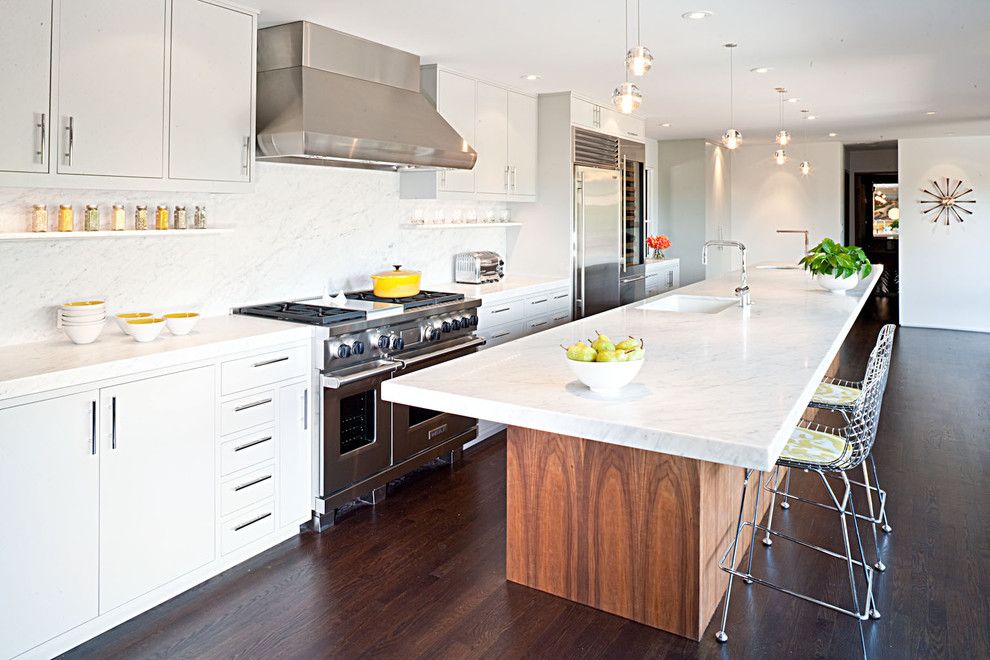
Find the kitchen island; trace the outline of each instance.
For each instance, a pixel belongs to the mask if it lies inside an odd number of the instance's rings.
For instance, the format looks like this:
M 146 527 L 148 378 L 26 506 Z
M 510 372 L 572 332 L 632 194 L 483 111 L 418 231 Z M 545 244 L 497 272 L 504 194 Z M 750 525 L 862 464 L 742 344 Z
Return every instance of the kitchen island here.
M 744 469 L 771 469 L 883 270 L 879 269 L 847 295 L 834 295 L 820 288 L 805 272 L 794 270 L 752 270 L 750 276 L 752 307 L 733 306 L 713 314 L 643 310 L 644 301 L 561 326 L 443 365 L 383 383 L 384 399 L 509 424 L 507 451 L 507 576 L 510 580 L 693 639 L 699 639 L 724 592 L 727 576 L 717 568 L 717 559 L 731 541 Z M 593 337 L 598 330 L 617 340 L 629 335 L 645 339 L 646 362 L 636 379 L 616 396 L 597 395 L 575 380 L 559 345 Z M 662 295 L 730 297 L 739 280 L 735 272 Z

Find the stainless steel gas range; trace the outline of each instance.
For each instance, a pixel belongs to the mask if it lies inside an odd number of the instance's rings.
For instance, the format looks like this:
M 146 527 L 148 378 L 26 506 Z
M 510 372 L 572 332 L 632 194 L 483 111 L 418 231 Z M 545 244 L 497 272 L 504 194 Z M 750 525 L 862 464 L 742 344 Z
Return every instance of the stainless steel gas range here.
M 315 499 L 313 525 L 319 532 L 334 524 L 337 508 L 357 498 L 377 502 L 384 497 L 386 483 L 436 458 L 455 461 L 465 443 L 477 438 L 477 420 L 436 411 L 386 402 L 381 399 L 381 383 L 388 379 L 473 353 L 485 342 L 476 335 L 478 300 L 466 299 L 460 294 L 425 291 L 413 297 L 398 299 L 379 298 L 367 291 L 346 294 L 346 298 L 323 298 L 237 308 L 234 312 L 317 326 L 314 355 L 320 384 L 319 465 L 314 474 Z

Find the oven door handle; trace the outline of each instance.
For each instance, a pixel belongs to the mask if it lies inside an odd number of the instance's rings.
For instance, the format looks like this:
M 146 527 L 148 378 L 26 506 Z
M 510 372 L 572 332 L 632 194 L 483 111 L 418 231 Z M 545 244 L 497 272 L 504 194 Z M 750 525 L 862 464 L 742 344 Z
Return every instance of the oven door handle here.
M 403 368 L 417 364 L 427 360 L 431 360 L 443 355 L 473 347 L 484 345 L 488 341 L 483 337 L 476 337 L 467 341 L 422 355 L 406 359 L 395 358 L 401 361 Z
M 329 375 L 321 375 L 321 383 L 324 388 L 337 389 L 358 381 L 371 377 L 382 374 L 395 371 L 401 367 L 402 363 L 396 360 L 380 366 L 341 376 Z

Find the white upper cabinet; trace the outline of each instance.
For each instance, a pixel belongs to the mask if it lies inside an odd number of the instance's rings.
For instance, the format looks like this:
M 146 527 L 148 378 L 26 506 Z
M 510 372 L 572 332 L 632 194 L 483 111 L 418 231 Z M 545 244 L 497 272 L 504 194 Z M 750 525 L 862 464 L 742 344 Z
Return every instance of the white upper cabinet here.
M 611 108 L 599 105 L 572 95 L 571 100 L 571 123 L 580 126 L 618 137 L 639 141 L 645 141 L 645 121 L 632 115 L 625 115 Z
M 475 149 L 478 153 L 478 158 L 475 168 L 476 191 L 480 193 L 499 194 L 507 194 L 509 186 L 507 107 L 508 92 L 503 88 L 479 82 L 477 86 L 477 108 Z
M 0 125 L 0 170 L 20 172 L 49 172 L 48 143 L 51 132 L 50 96 L 51 3 L 40 0 L 1 0 L 0 5 L 0 41 L 3 45 L 3 55 L 0 59 L 0 87 L 2 114 Z
M 533 97 L 509 91 L 507 100 L 508 132 L 507 146 L 508 156 L 507 160 L 510 170 L 509 195 L 535 196 L 537 181 L 537 119 L 538 113 L 537 100 Z
M 10 658 L 98 615 L 98 554 L 99 458 L 96 443 L 96 390 L 0 410 L 0 518 L 3 522 L 0 559 L 0 658 Z
M 166 33 L 164 0 L 61 0 L 58 36 L 58 160 L 58 173 L 140 177 L 163 177 L 163 153 Z
M 228 9 L 200 0 L 172 0 L 172 21 L 169 148 L 169 176 L 174 179 L 229 181 L 248 181 L 250 177 L 251 154 L 253 150 L 254 24 L 252 15 Z
M 214 368 L 210 366 L 101 389 L 100 428 L 100 551 L 99 555 L 100 607 L 101 614 L 213 560 L 215 553 L 215 468 L 215 389 Z
M 441 69 L 437 74 L 437 82 L 435 94 L 436 107 L 444 118 L 471 147 L 475 147 L 476 84 L 474 80 Z M 441 171 L 439 185 L 441 191 L 473 193 L 475 189 L 475 170 L 455 170 Z

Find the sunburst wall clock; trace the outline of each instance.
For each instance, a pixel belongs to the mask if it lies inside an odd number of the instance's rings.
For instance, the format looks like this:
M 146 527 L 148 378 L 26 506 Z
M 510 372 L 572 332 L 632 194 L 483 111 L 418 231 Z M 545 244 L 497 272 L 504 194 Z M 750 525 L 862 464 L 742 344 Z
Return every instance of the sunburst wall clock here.
M 949 225 L 951 219 L 960 223 L 964 221 L 964 214 L 968 216 L 974 213 L 964 205 L 976 204 L 975 198 L 964 198 L 973 193 L 973 188 L 968 188 L 960 192 L 964 182 L 958 180 L 953 183 L 947 176 L 944 180 L 944 185 L 937 180 L 932 180 L 932 190 L 926 188 L 921 191 L 930 197 L 918 201 L 926 207 L 922 214 L 929 217 L 932 223 L 943 221 L 945 225 Z

